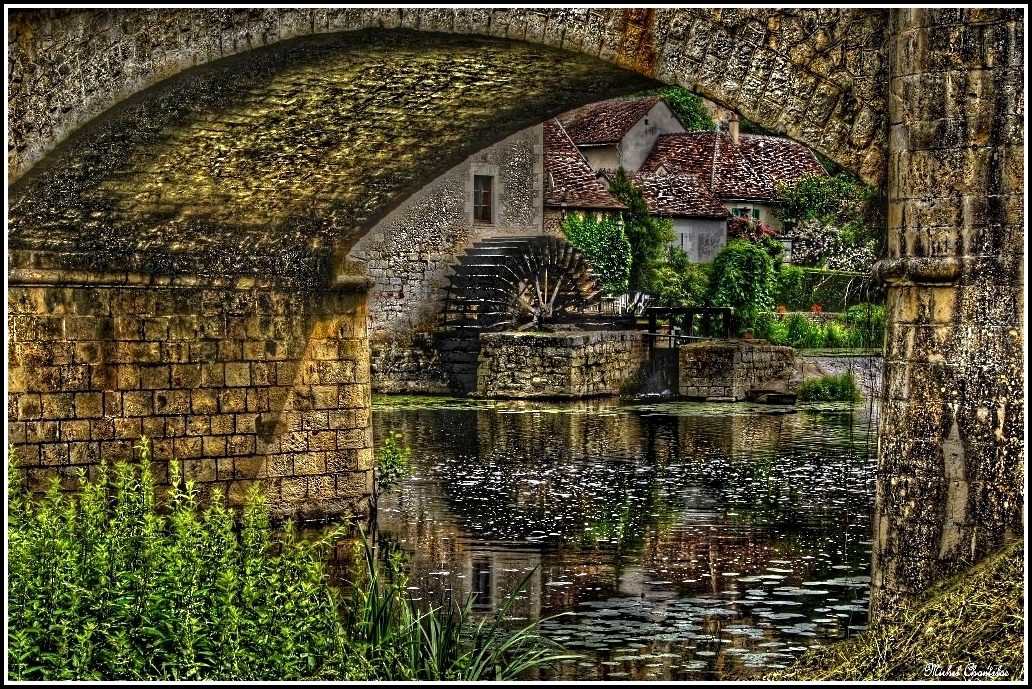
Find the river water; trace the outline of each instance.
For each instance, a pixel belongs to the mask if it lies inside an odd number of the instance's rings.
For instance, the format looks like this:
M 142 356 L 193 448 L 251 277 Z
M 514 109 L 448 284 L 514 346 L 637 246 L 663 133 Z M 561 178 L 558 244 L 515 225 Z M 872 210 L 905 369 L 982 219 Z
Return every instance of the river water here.
M 374 399 L 373 420 L 377 448 L 388 433 L 401 432 L 403 444 L 413 448 L 412 472 L 395 493 L 381 496 L 377 521 L 379 544 L 403 552 L 413 598 L 434 604 L 475 595 L 477 612 L 496 613 L 524 578 L 530 577 L 506 614 L 516 624 L 544 618 L 540 632 L 579 657 L 533 674 L 535 680 L 700 680 L 749 679 L 786 664 L 810 646 L 844 638 L 865 628 L 870 578 L 871 510 L 874 498 L 877 408 L 869 403 L 823 405 L 811 407 L 600 400 L 559 403 L 386 396 Z

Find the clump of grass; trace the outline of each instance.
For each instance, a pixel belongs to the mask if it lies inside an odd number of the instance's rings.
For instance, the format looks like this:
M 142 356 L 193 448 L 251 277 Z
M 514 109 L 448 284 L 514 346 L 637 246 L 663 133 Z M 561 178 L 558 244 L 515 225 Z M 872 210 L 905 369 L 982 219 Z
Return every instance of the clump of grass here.
M 836 401 L 853 402 L 862 400 L 862 395 L 857 385 L 855 377 L 849 370 L 839 375 L 826 375 L 806 380 L 802 383 L 797 391 L 797 401 L 802 402 L 813 402 Z
M 933 669 L 960 671 L 960 676 L 947 679 L 965 679 L 963 672 L 995 672 L 996 676 L 970 676 L 966 679 L 992 679 L 1021 682 L 1025 679 L 1024 616 L 1024 542 L 1018 539 L 967 572 L 938 585 L 852 639 L 808 651 L 789 667 L 767 675 L 764 679 L 770 681 L 899 681 L 936 679 Z
M 241 515 L 227 508 L 217 494 L 205 508 L 198 506 L 192 481 L 181 485 L 176 462 L 170 462 L 167 500 L 162 498 L 150 473 L 150 442 L 141 438 L 139 464 L 100 465 L 96 482 L 80 477 L 80 492 L 64 495 L 56 479 L 39 501 L 28 494 L 11 446 L 8 458 L 8 679 L 24 681 L 85 680 L 97 681 L 210 680 L 492 680 L 513 679 L 525 670 L 565 658 L 535 632 L 536 622 L 511 633 L 502 623 L 520 588 L 492 620 L 472 618 L 472 599 L 465 606 L 419 610 L 405 594 L 405 580 L 395 559 L 392 576 L 382 579 L 368 546 L 365 552 L 366 574 L 348 595 L 330 583 L 321 552 L 346 531 L 338 528 L 316 542 L 299 539 L 288 521 L 275 541 L 266 503 L 257 485 L 249 493 Z
M 137 447 L 140 463 L 101 464 L 95 482 L 81 476 L 78 494 L 62 494 L 56 479 L 41 500 L 33 499 L 24 488 L 13 450 L 9 448 L 8 539 L 8 678 L 19 680 L 173 680 L 356 679 L 354 655 L 340 625 L 340 597 L 326 582 L 319 550 L 320 544 L 296 539 L 289 522 L 279 543 L 272 542 L 267 506 L 257 487 L 249 493 L 242 515 L 234 514 L 216 494 L 204 510 L 198 506 L 192 481 L 181 486 L 176 462 L 171 462 L 167 501 L 159 499 L 150 469 L 150 444 L 144 437 Z

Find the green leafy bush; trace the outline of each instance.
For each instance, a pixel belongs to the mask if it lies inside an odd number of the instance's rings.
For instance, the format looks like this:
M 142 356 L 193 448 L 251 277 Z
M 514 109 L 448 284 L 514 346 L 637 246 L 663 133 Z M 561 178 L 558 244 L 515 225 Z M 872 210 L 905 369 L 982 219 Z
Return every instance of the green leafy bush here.
M 797 392 L 797 401 L 802 402 L 841 401 L 849 402 L 862 400 L 862 396 L 857 386 L 855 378 L 852 373 L 848 371 L 840 375 L 828 375 L 809 379 L 803 382 Z
M 256 485 L 250 492 L 239 524 L 215 493 L 208 507 L 200 510 L 192 482 L 181 487 L 176 463 L 171 463 L 167 502 L 159 507 L 155 483 L 149 471 L 149 446 L 145 437 L 139 446 L 140 464 L 100 465 L 97 481 L 83 481 L 78 495 L 63 495 L 56 480 L 42 499 L 34 501 L 24 489 L 11 449 L 9 453 L 8 533 L 8 668 L 12 680 L 241 680 L 348 679 L 357 677 L 353 653 L 340 625 L 339 596 L 325 582 L 318 544 L 295 539 L 289 523 L 280 542 L 272 543 L 267 509 Z
M 402 433 L 394 431 L 386 435 L 377 454 L 375 483 L 378 494 L 387 494 L 393 492 L 400 484 L 401 479 L 408 473 L 411 461 L 411 448 L 401 446 Z
M 770 255 L 760 246 L 747 240 L 737 239 L 728 243 L 713 260 L 709 300 L 713 306 L 733 308 L 742 328 L 751 328 L 758 313 L 771 310 L 774 305 L 775 275 L 774 262 Z
M 421 610 L 406 595 L 404 576 L 382 578 L 367 546 L 365 551 L 366 573 L 345 592 L 329 583 L 321 551 L 344 533 L 340 528 L 315 543 L 297 538 L 289 521 L 275 540 L 262 494 L 255 483 L 240 515 L 227 508 L 216 493 L 202 510 L 192 482 L 182 483 L 174 462 L 169 464 L 170 484 L 164 497 L 150 473 L 149 442 L 141 438 L 139 464 L 100 465 L 96 481 L 82 481 L 78 494 L 63 494 L 56 479 L 42 499 L 33 499 L 27 492 L 11 446 L 8 461 L 8 679 L 23 681 L 83 680 L 96 681 L 243 681 L 496 680 L 513 679 L 526 670 L 564 657 L 535 632 L 536 622 L 511 632 L 503 623 L 518 589 L 495 617 L 474 619 L 469 605 Z
M 605 291 L 612 294 L 620 293 L 627 289 L 632 265 L 631 245 L 622 227 L 614 220 L 609 218 L 599 219 L 589 214 L 583 217 L 571 212 L 563 220 L 561 227 L 562 231 L 570 243 L 583 252 Z
M 693 264 L 684 250 L 677 246 L 670 246 L 667 251 L 667 259 L 653 273 L 649 291 L 655 294 L 658 305 L 669 307 L 705 306 L 708 290 L 711 264 Z

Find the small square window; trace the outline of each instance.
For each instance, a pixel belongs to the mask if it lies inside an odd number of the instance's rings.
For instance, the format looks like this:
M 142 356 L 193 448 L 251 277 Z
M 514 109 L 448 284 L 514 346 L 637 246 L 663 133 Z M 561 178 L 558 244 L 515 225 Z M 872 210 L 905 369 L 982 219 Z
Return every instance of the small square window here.
M 493 197 L 493 177 L 486 175 L 474 175 L 474 214 L 473 218 L 475 222 L 488 223 L 493 223 L 493 212 L 494 208 Z

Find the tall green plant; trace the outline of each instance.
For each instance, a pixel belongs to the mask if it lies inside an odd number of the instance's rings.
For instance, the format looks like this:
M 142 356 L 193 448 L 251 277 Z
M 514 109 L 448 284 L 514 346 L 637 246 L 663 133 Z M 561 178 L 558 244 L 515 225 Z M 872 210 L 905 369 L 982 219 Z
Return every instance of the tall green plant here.
M 192 481 L 181 487 L 176 463 L 171 463 L 167 502 L 160 504 L 151 472 L 149 442 L 141 438 L 139 464 L 99 465 L 97 480 L 88 483 L 82 475 L 78 494 L 62 494 L 56 479 L 40 501 L 28 496 L 9 450 L 8 557 L 8 665 L 11 679 L 37 681 L 60 680 L 184 680 L 355 679 L 350 645 L 340 623 L 338 594 L 326 583 L 319 551 L 333 536 L 317 543 L 296 540 L 289 525 L 280 541 L 272 543 L 264 500 L 256 487 L 249 492 L 240 525 L 216 492 L 205 509 L 199 509 Z
M 56 479 L 40 500 L 30 497 L 10 447 L 8 465 L 8 678 L 21 681 L 82 680 L 100 681 L 297 680 L 513 679 L 524 671 L 565 657 L 536 633 L 536 622 L 510 633 L 503 623 L 519 588 L 493 620 L 473 619 L 470 608 L 419 610 L 408 597 L 395 559 L 390 576 L 381 577 L 368 546 L 365 551 L 367 577 L 347 596 L 329 582 L 323 562 L 323 549 L 335 543 L 344 530 L 337 528 L 315 542 L 298 539 L 289 521 L 274 539 L 268 509 L 256 483 L 248 492 L 242 514 L 226 508 L 217 492 L 202 510 L 192 481 L 182 483 L 175 461 L 169 464 L 170 487 L 162 500 L 150 470 L 150 445 L 141 437 L 138 464 L 99 465 L 96 481 L 81 480 L 79 493 L 63 494 Z
M 571 243 L 586 255 L 588 261 L 606 292 L 613 294 L 620 293 L 627 289 L 632 263 L 631 245 L 622 227 L 614 220 L 610 218 L 599 219 L 589 214 L 583 217 L 571 212 L 563 220 L 561 226 L 562 232 Z
M 654 270 L 648 291 L 656 295 L 657 303 L 662 306 L 677 307 L 704 306 L 708 292 L 710 264 L 692 264 L 687 254 L 680 246 L 670 246 L 667 250 L 667 259 Z
M 651 281 L 651 274 L 661 259 L 664 248 L 675 239 L 672 221 L 668 219 L 658 218 L 651 215 L 641 189 L 633 184 L 625 169 L 621 166 L 616 172 L 608 190 L 612 196 L 622 202 L 628 208 L 624 212 L 625 232 L 631 246 L 631 262 L 629 278 L 629 284 L 632 289 L 647 289 Z
M 713 305 L 733 308 L 740 324 L 745 328 L 752 327 L 758 313 L 771 310 L 774 305 L 773 297 L 776 288 L 774 262 L 768 252 L 758 245 L 742 238 L 728 243 L 714 259 L 710 284 L 710 301 Z

